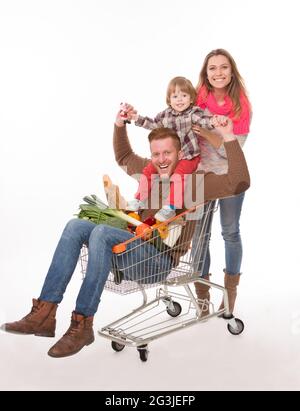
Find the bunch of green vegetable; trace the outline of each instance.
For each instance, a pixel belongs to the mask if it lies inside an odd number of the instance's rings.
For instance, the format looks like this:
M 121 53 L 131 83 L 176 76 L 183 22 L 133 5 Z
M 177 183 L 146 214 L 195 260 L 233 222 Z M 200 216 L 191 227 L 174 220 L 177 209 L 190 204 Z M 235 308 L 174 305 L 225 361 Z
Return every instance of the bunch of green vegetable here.
M 80 210 L 77 216 L 82 219 L 88 220 L 97 224 L 104 224 L 112 226 L 118 228 L 122 229 L 126 229 L 128 223 L 138 225 L 139 222 L 122 211 L 115 209 L 110 208 L 100 199 L 96 195 L 92 194 L 91 196 L 86 196 L 82 199 L 85 201 L 85 204 L 80 204 L 79 207 Z

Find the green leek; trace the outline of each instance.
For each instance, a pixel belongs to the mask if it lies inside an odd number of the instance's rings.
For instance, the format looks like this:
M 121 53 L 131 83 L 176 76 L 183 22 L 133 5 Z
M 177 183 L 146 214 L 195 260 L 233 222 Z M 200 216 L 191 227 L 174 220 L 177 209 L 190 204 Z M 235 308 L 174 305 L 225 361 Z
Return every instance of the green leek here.
M 96 195 L 92 194 L 91 196 L 85 196 L 83 199 L 86 204 L 80 204 L 79 208 L 80 210 L 79 214 L 77 214 L 78 218 L 86 219 L 93 222 L 97 224 L 105 224 L 114 226 L 120 228 L 127 228 L 127 223 L 137 226 L 143 223 L 131 217 L 122 211 L 120 210 L 110 208 L 100 199 Z

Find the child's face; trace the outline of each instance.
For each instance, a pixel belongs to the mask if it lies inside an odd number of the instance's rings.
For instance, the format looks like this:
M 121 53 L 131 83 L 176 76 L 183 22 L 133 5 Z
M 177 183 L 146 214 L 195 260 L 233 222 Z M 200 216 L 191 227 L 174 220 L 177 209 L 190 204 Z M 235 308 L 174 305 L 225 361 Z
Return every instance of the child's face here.
M 192 104 L 191 97 L 188 93 L 181 91 L 179 87 L 177 85 L 174 92 L 170 94 L 170 104 L 173 110 L 177 112 L 182 112 L 188 108 Z

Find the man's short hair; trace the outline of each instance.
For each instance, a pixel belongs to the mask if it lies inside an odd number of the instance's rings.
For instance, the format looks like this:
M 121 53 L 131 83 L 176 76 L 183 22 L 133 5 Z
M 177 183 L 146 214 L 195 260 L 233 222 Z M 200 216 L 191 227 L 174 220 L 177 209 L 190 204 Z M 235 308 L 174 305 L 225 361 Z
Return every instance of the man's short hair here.
M 170 128 L 165 128 L 161 127 L 163 128 L 157 128 L 151 131 L 148 137 L 149 143 L 150 143 L 155 140 L 170 138 L 172 139 L 177 150 L 180 151 L 181 149 L 181 142 L 177 132 Z

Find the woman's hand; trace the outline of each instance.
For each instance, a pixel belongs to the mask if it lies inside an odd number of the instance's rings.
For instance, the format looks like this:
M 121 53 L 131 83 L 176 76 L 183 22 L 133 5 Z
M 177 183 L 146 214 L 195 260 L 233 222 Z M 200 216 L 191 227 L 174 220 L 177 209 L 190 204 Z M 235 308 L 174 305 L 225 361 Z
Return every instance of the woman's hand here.
M 192 131 L 199 135 L 199 136 L 203 136 L 204 132 L 205 130 L 207 130 L 202 127 L 198 125 L 193 125 L 192 127 Z
M 221 135 L 217 132 L 217 129 L 211 130 L 206 129 L 201 127 L 198 125 L 192 125 L 192 130 L 202 138 L 206 140 L 209 143 L 215 148 L 217 149 L 222 145 L 223 141 L 223 139 Z

